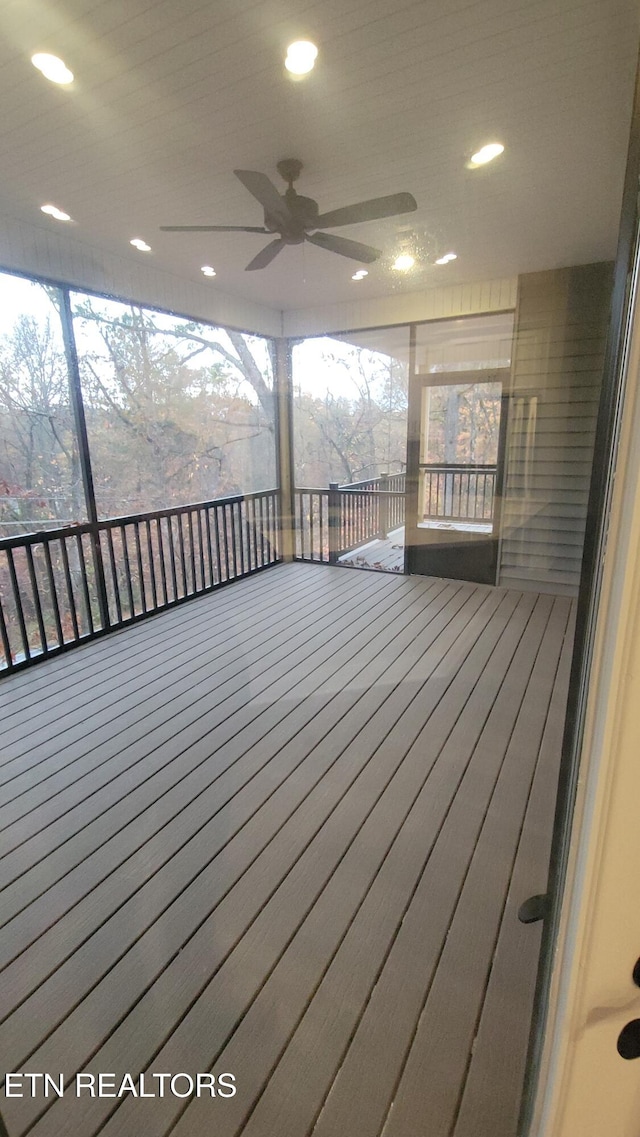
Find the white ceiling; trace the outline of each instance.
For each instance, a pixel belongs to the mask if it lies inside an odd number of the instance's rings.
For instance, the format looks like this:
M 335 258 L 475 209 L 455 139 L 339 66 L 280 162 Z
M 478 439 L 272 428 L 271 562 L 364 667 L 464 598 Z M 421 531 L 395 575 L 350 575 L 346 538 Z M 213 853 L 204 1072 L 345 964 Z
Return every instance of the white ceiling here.
M 276 309 L 288 310 L 451 284 L 612 258 L 615 248 L 638 44 L 637 0 L 322 0 L 306 6 L 289 0 L 48 0 L 5 0 L 0 13 L 0 170 L 0 208 L 5 226 L 20 223 L 62 231 L 63 226 L 41 215 L 39 205 L 51 201 L 73 215 L 69 236 L 92 250 L 136 261 L 146 255 L 158 270 L 201 284 L 200 265 L 213 264 L 218 274 L 206 287 Z M 360 284 L 350 278 L 359 265 L 309 245 L 286 249 L 267 270 L 245 274 L 244 266 L 270 238 L 244 234 L 187 235 L 158 233 L 160 224 L 262 224 L 261 209 L 231 172 L 236 167 L 263 170 L 284 190 L 275 169 L 276 160 L 292 155 L 305 162 L 298 190 L 319 200 L 321 211 L 400 190 L 414 193 L 419 211 L 404 218 L 340 229 L 340 234 L 383 246 L 386 256 Z M 299 37 L 313 38 L 320 52 L 316 71 L 300 82 L 289 80 L 282 64 L 286 44 Z M 28 62 L 34 50 L 55 51 L 76 74 L 68 90 L 50 85 Z M 424 254 L 419 270 L 401 278 L 387 263 L 404 237 Z M 505 142 L 506 154 L 484 169 L 469 171 L 464 162 L 479 145 L 495 139 Z M 428 263 L 452 247 L 459 259 L 443 268 Z M 137 253 L 127 242 L 138 235 L 152 245 L 153 255 Z

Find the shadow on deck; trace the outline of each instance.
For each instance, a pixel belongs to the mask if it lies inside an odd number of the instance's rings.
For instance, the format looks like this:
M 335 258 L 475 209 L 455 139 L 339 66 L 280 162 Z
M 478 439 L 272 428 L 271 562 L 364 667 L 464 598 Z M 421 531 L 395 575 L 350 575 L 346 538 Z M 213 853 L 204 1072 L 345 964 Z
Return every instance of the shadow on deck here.
M 2 832 L 1 1059 L 4 1070 L 62 1072 L 71 1086 L 63 1097 L 7 1098 L 2 1107 L 10 1137 L 132 1137 L 136 1135 L 326 1137 L 410 1137 L 515 1137 L 541 928 L 518 923 L 517 907 L 530 893 L 544 892 L 572 638 L 570 600 L 434 579 L 337 572 L 327 566 L 282 565 L 5 680 L 0 690 L 4 725 Z M 233 1098 L 75 1097 L 76 1071 L 128 1073 L 233 1072 L 238 1090 Z

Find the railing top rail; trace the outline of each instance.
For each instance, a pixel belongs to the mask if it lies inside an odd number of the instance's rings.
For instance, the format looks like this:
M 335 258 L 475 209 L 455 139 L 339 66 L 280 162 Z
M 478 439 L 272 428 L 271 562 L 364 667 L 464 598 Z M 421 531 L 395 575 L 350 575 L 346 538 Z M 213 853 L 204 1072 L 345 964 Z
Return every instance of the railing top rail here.
M 320 494 L 328 494 L 329 492 L 334 492 L 347 495 L 356 494 L 363 496 L 380 497 L 392 497 L 405 498 L 404 491 L 386 490 L 368 490 L 360 489 L 356 486 L 350 485 L 346 487 L 340 486 L 334 491 L 330 491 L 330 487 L 295 487 L 295 493 Z
M 366 490 L 351 486 L 346 487 L 340 487 L 336 492 L 347 495 L 355 495 L 375 497 L 395 497 L 404 498 L 406 494 L 402 491 L 392 490 Z
M 57 529 L 36 531 L 5 538 L 0 538 L 0 551 L 10 549 L 62 539 L 72 536 L 82 535 L 91 532 L 92 526 L 88 521 Z
M 167 507 L 162 509 L 97 520 L 98 529 L 114 528 L 164 517 L 180 515 L 196 510 L 235 504 L 247 500 L 253 500 L 278 493 L 277 489 L 270 489 L 245 494 L 241 494 L 178 506 Z M 90 522 L 81 522 L 60 528 L 36 531 L 0 539 L 0 550 L 36 544 L 91 532 L 92 527 Z
M 340 489 L 352 489 L 363 488 L 374 485 L 382 480 L 382 475 L 350 483 L 344 483 L 340 484 Z M 387 480 L 396 479 L 405 476 L 405 471 L 397 471 L 394 473 L 388 473 L 384 475 Z
M 464 464 L 448 463 L 420 463 L 420 468 L 423 469 L 438 471 L 473 472 L 496 472 L 497 468 L 496 464 L 491 464 L 469 463 Z

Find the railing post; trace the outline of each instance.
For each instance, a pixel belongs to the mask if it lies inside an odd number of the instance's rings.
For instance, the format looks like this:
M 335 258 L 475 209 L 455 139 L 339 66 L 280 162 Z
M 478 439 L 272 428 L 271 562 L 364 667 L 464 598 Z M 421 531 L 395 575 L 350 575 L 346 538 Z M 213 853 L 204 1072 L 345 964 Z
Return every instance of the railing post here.
M 388 495 L 390 488 L 390 481 L 389 474 L 386 472 L 380 475 L 378 488 L 380 493 L 379 502 L 379 539 L 386 539 L 390 528 L 389 520 L 390 512 L 389 508 L 390 502 Z
M 328 543 L 329 563 L 337 563 L 340 547 L 341 519 L 340 515 L 341 505 L 339 489 L 339 483 L 335 482 L 330 482 L 328 496 Z

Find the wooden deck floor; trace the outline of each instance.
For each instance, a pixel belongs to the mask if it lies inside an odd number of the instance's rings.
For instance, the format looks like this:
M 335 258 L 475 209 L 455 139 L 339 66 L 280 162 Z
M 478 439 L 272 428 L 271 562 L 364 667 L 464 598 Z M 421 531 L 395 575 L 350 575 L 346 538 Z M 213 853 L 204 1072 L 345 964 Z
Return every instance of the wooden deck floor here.
M 343 566 L 359 568 L 365 568 L 379 571 L 403 573 L 405 556 L 404 543 L 404 527 L 391 534 L 385 539 L 376 539 L 361 546 L 341 556 L 338 563 Z
M 570 651 L 570 600 L 459 583 L 293 564 L 273 569 L 3 681 L 0 988 L 2 1070 L 65 1074 L 66 1094 L 5 1099 L 1 1108 L 10 1137 L 154 1137 L 233 1137 L 417 1137 L 514 1137 L 541 928 L 517 923 L 521 900 L 544 888 Z M 73 1080 L 77 1071 L 138 1075 L 164 1073 L 232 1072 L 238 1089 L 232 1098 L 76 1097 Z

